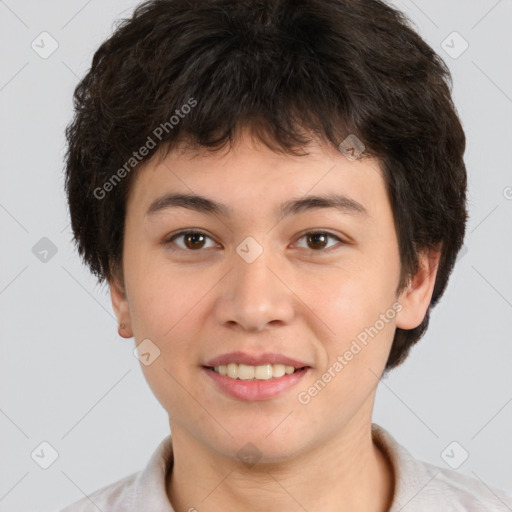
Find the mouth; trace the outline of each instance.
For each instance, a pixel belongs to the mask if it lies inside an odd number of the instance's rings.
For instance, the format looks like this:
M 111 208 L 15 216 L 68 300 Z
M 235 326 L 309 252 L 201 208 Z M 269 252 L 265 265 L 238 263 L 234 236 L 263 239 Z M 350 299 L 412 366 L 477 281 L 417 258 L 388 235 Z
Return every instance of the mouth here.
M 274 399 L 290 391 L 301 382 L 312 368 L 308 366 L 296 367 L 280 364 L 266 364 L 255 366 L 232 363 L 225 365 L 213 366 L 201 366 L 204 373 L 213 383 L 215 388 L 223 394 L 239 401 L 260 401 Z
M 203 363 L 202 368 L 204 373 L 220 392 L 238 400 L 268 400 L 280 396 L 299 384 L 312 369 L 307 363 L 276 352 L 269 352 L 256 354 L 240 351 L 220 355 Z

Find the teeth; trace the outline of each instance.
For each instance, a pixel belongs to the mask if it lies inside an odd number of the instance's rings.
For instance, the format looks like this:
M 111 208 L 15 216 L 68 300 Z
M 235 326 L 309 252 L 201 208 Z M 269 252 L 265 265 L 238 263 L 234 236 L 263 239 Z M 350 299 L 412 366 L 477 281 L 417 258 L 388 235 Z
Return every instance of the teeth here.
M 253 366 L 242 364 L 230 363 L 227 365 L 222 365 L 214 367 L 214 371 L 224 376 L 227 376 L 234 379 L 249 380 L 255 379 L 260 380 L 267 380 L 272 378 L 281 377 L 287 374 L 291 374 L 295 372 L 295 367 L 281 364 L 268 364 L 257 366 Z

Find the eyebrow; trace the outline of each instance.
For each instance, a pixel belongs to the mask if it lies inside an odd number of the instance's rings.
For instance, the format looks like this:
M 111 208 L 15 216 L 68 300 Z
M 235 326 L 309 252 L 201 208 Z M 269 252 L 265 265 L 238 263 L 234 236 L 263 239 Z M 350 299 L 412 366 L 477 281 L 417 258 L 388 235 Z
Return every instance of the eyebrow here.
M 333 208 L 346 214 L 364 216 L 369 216 L 366 208 L 360 203 L 342 194 L 336 194 L 333 193 L 324 195 L 312 195 L 287 201 L 281 204 L 273 213 L 278 217 L 284 217 L 312 210 Z M 159 212 L 173 208 L 179 207 L 207 214 L 215 215 L 228 218 L 234 215 L 233 209 L 229 206 L 200 195 L 177 193 L 169 193 L 160 197 L 153 201 L 146 212 L 146 216 L 151 216 Z

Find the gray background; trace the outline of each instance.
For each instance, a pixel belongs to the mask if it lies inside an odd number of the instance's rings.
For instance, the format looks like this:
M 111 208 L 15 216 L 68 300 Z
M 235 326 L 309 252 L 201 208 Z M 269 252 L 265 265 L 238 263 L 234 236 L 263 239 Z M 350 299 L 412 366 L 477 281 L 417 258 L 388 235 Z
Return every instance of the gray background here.
M 139 361 L 133 356 L 134 341 L 119 338 L 107 288 L 97 286 L 73 248 L 63 187 L 64 128 L 71 118 L 73 89 L 90 64 L 95 49 L 111 32 L 115 19 L 128 16 L 138 2 L 131 0 L 48 1 L 0 0 L 0 32 L 2 51 L 0 74 L 1 143 L 0 230 L 1 257 L 0 276 L 1 353 L 0 364 L 0 511 L 54 511 L 143 467 L 159 442 L 168 432 L 167 416 L 145 383 Z M 408 14 L 422 35 L 446 61 L 454 76 L 454 98 L 469 140 L 466 158 L 469 176 L 469 221 L 465 248 L 440 305 L 433 312 L 430 330 L 412 352 L 407 362 L 380 383 L 373 420 L 388 429 L 415 457 L 443 467 L 460 462 L 465 449 L 470 457 L 457 469 L 497 488 L 512 489 L 512 368 L 512 269 L 510 264 L 512 204 L 511 140 L 512 88 L 511 78 L 512 8 L 511 0 L 401 0 L 393 3 Z M 51 41 L 40 32 L 47 31 L 58 43 L 58 49 L 46 59 L 30 47 L 34 40 L 39 52 L 51 50 Z M 58 453 L 58 459 L 46 470 L 38 465 L 50 462 L 50 450 L 39 445 L 46 440 Z M 46 236 L 58 251 L 41 262 Z M 457 31 L 470 47 L 459 56 L 465 42 L 452 32 Z

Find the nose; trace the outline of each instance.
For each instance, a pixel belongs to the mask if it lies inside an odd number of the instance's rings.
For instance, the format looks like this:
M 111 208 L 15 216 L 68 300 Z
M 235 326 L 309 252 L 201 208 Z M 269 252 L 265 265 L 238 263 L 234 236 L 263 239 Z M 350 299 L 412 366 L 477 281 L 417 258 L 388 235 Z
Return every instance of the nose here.
M 237 253 L 233 258 L 233 268 L 220 283 L 219 295 L 215 309 L 215 314 L 218 322 L 231 328 L 238 328 L 245 331 L 258 332 L 264 330 L 268 324 L 277 325 L 284 325 L 289 323 L 293 320 L 296 309 L 294 305 L 296 298 L 293 292 L 293 283 L 286 282 L 292 278 L 286 276 L 284 265 L 279 263 L 278 258 L 272 256 L 270 250 L 265 249 L 255 260 L 245 259 Z

